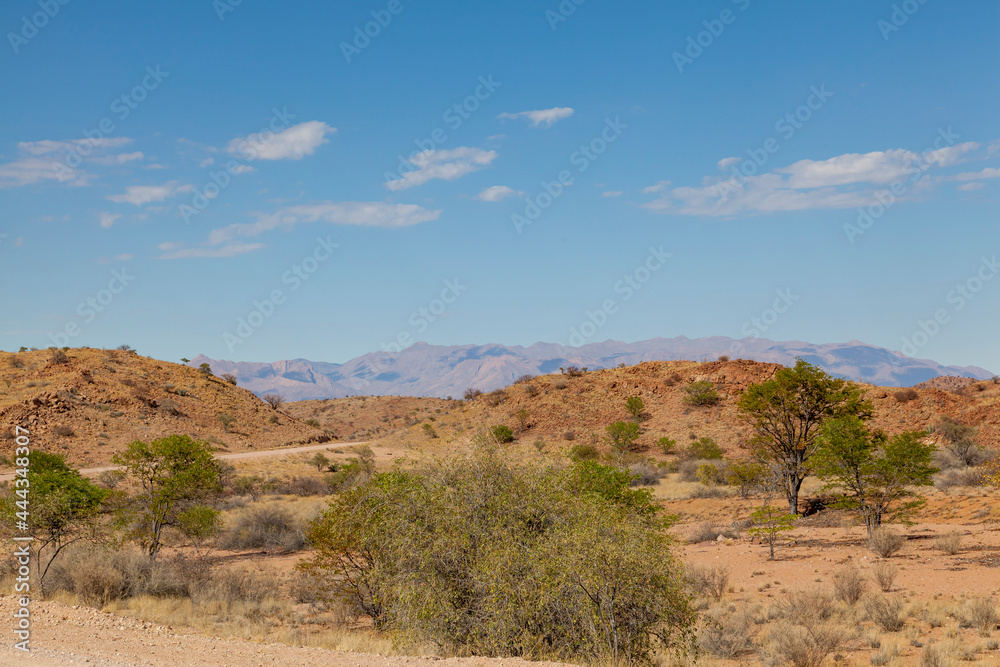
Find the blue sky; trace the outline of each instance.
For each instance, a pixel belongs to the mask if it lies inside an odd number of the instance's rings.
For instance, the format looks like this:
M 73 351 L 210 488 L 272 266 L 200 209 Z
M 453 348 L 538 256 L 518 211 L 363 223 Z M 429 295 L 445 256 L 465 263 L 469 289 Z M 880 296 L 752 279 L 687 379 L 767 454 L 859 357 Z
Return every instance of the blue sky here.
M 420 339 L 435 344 L 633 341 L 659 336 L 749 335 L 824 343 L 856 339 L 949 364 L 973 364 L 1000 371 L 997 205 L 1000 168 L 998 4 L 984 1 L 773 3 L 749 0 L 690 3 L 573 1 L 268 3 L 232 0 L 129 3 L 13 0 L 0 8 L 0 78 L 0 275 L 3 281 L 0 348 L 131 344 L 143 354 L 171 360 L 203 353 L 216 358 L 263 361 L 299 357 L 333 362 Z

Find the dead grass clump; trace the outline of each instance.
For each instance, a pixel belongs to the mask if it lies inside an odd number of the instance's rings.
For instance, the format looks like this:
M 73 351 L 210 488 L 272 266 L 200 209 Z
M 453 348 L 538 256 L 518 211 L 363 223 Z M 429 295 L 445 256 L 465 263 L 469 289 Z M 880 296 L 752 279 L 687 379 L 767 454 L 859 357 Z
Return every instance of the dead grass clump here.
M 694 530 L 687 536 L 686 541 L 693 544 L 711 541 L 716 541 L 721 536 L 725 538 L 736 539 L 739 537 L 739 527 L 735 526 L 727 528 L 721 528 L 711 522 L 702 522 L 696 526 Z
M 875 529 L 868 538 L 867 544 L 868 548 L 879 555 L 884 558 L 888 558 L 900 551 L 904 546 L 906 539 L 905 537 L 887 529 L 881 527 Z
M 962 535 L 956 531 L 938 536 L 934 541 L 934 548 L 947 554 L 954 555 L 958 553 L 961 549 Z
M 992 599 L 988 597 L 970 599 L 962 613 L 962 626 L 977 629 L 982 637 L 988 637 L 996 627 L 999 619 L 996 607 Z
M 867 618 L 887 632 L 897 632 L 902 629 L 906 621 L 906 616 L 904 612 L 905 603 L 901 597 L 874 594 L 865 598 L 864 605 Z
M 838 570 L 833 576 L 833 584 L 834 594 L 836 598 L 852 606 L 856 604 L 863 596 L 867 588 L 867 581 L 860 570 L 856 567 L 852 565 L 847 565 Z
M 926 645 L 920 654 L 918 663 L 919 667 L 949 667 L 950 663 L 938 645 Z
M 872 577 L 882 592 L 890 592 L 893 587 L 895 579 L 899 571 L 899 567 L 887 563 L 877 562 L 872 565 Z
M 905 403 L 916 399 L 920 396 L 917 391 L 911 388 L 907 388 L 894 392 L 893 396 L 899 403 Z
M 812 589 L 806 589 L 790 592 L 784 601 L 778 603 L 776 607 L 781 616 L 792 622 L 799 622 L 803 619 L 809 619 L 813 621 L 826 621 L 832 616 L 834 609 L 834 602 L 831 596 L 823 591 Z
M 745 607 L 734 607 L 726 610 L 710 612 L 705 615 L 701 631 L 698 637 L 699 648 L 714 656 L 727 659 L 733 659 L 744 653 L 751 651 L 755 648 L 755 639 L 760 630 L 759 609 Z
M 898 646 L 894 644 L 882 644 L 878 652 L 871 656 L 869 660 L 870 664 L 877 667 L 884 667 L 891 664 L 899 656 L 900 652 Z
M 324 480 L 316 477 L 306 476 L 293 476 L 275 486 L 274 490 L 280 494 L 286 495 L 311 496 L 328 495 L 330 492 L 330 487 Z
M 71 437 L 75 435 L 75 431 L 71 427 L 63 425 L 57 425 L 53 426 L 51 430 L 53 435 L 61 437 Z
M 261 574 L 245 568 L 229 568 L 214 572 L 207 585 L 196 591 L 192 597 L 199 602 L 214 602 L 229 606 L 239 602 L 260 603 L 273 596 L 278 589 L 278 581 L 271 575 Z
M 497 389 L 485 395 L 485 399 L 488 405 L 492 407 L 496 407 L 506 401 L 508 397 L 506 391 L 502 389 Z
M 723 597 L 728 587 L 729 577 L 729 568 L 724 566 L 712 567 L 692 566 L 687 567 L 688 580 L 691 587 L 697 595 L 709 597 L 718 600 Z
M 232 525 L 219 536 L 217 543 L 221 549 L 233 550 L 260 549 L 290 552 L 303 549 L 307 543 L 303 525 L 287 510 L 273 504 L 265 506 L 253 508 L 242 513 Z
M 828 655 L 836 651 L 844 640 L 843 630 L 834 623 L 811 623 L 807 625 L 796 625 L 782 621 L 774 626 L 768 637 L 768 652 L 777 664 L 788 665 L 792 667 L 820 667 Z
M 654 485 L 662 478 L 666 475 L 665 470 L 647 461 L 641 461 L 629 465 L 628 469 L 633 478 L 629 485 L 636 486 L 649 486 Z

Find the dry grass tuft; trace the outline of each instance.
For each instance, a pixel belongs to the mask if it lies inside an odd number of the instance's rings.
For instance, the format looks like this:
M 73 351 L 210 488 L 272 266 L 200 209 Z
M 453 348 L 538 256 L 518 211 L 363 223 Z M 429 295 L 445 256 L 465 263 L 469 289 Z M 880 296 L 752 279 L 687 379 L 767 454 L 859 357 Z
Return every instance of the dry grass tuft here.
M 887 529 L 881 527 L 874 530 L 868 539 L 868 548 L 882 557 L 887 558 L 891 557 L 902 549 L 906 541 L 905 537 Z
M 833 584 L 834 594 L 836 598 L 852 606 L 856 604 L 863 596 L 867 588 L 867 581 L 864 577 L 863 573 L 856 567 L 852 565 L 847 565 L 838 570 L 833 576 Z
M 882 592 L 887 593 L 893 589 L 894 583 L 899 570 L 897 566 L 887 563 L 881 562 L 877 562 L 872 565 L 872 577 Z
M 962 535 L 956 531 L 938 536 L 934 541 L 934 548 L 947 554 L 954 555 L 961 551 Z
M 733 659 L 755 648 L 755 638 L 760 630 L 760 609 L 744 606 L 722 610 L 718 610 L 705 614 L 698 642 L 701 649 L 711 655 L 722 658 Z
M 904 610 L 905 604 L 902 598 L 898 596 L 890 596 L 873 594 L 864 599 L 864 607 L 867 618 L 887 632 L 897 632 L 904 627 L 906 620 Z
M 696 594 L 719 600 L 724 596 L 728 587 L 729 577 L 729 568 L 724 566 L 712 567 L 688 566 L 687 571 L 689 584 Z

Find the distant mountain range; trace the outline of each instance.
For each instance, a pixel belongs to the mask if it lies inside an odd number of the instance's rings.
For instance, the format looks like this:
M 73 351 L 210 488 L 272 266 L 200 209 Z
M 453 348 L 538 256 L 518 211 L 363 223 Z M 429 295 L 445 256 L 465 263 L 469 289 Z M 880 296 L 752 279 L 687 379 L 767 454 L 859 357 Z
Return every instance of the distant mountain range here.
M 798 356 L 836 376 L 882 386 L 911 386 L 938 376 L 963 376 L 987 380 L 994 374 L 982 368 L 947 366 L 932 361 L 906 357 L 896 352 L 855 341 L 820 345 L 797 341 L 779 342 L 758 338 L 738 340 L 725 337 L 688 338 L 683 336 L 627 343 L 612 340 L 575 347 L 540 342 L 527 347 L 495 345 L 436 346 L 420 342 L 398 353 L 373 352 L 340 364 L 299 359 L 270 362 L 238 362 L 211 359 L 201 354 L 189 364 L 193 366 L 208 362 L 216 374 L 233 373 L 241 385 L 259 395 L 274 391 L 293 401 L 363 395 L 459 397 L 470 387 L 487 391 L 508 385 L 521 375 L 557 373 L 560 367 L 573 365 L 593 370 L 656 360 L 714 360 L 722 355 L 792 366 Z

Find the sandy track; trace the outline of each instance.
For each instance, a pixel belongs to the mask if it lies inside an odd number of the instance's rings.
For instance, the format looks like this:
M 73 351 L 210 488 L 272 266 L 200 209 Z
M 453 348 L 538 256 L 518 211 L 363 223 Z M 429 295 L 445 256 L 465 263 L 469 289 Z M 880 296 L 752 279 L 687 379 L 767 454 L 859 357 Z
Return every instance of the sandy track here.
M 340 667 L 373 667 L 385 665 L 390 667 L 430 665 L 465 667 L 557 667 L 557 663 L 529 662 L 517 659 L 409 657 L 403 656 L 384 656 L 208 637 L 185 629 L 175 629 L 98 611 L 87 607 L 74 607 L 51 601 L 32 604 L 32 634 L 30 655 L 13 648 L 12 615 L 16 604 L 14 598 L 4 595 L 0 600 L 0 616 L 9 622 L 0 632 L 4 638 L 0 659 L 2 665 L 35 665 L 39 666 L 88 665 L 99 667 L 147 666 L 151 667 L 251 666 L 291 666 L 336 665 Z
M 355 442 L 329 442 L 323 444 L 265 450 L 234 453 L 218 454 L 215 458 L 222 460 L 239 460 L 280 456 L 291 454 L 312 452 L 363 444 L 364 440 Z M 118 470 L 121 466 L 102 466 L 104 467 L 87 468 L 78 470 L 82 475 L 90 477 L 95 476 L 105 471 Z M 14 480 L 15 474 L 13 473 L 0 474 L 0 482 Z

